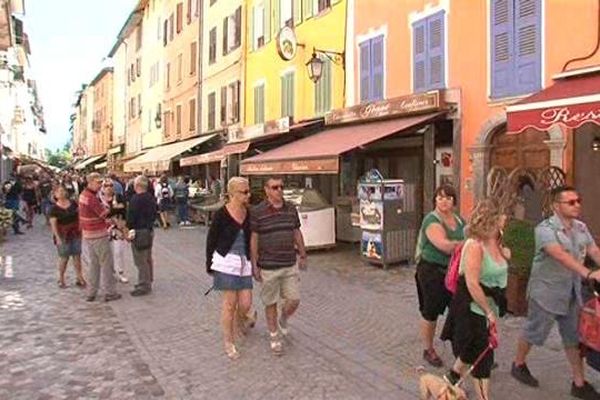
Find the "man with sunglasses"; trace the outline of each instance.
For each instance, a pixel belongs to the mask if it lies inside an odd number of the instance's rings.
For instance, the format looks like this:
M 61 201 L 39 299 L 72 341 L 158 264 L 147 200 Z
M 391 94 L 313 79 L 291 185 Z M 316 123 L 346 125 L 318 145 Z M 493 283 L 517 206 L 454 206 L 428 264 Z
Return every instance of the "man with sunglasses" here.
M 593 272 L 584 265 L 584 261 L 587 256 L 600 266 L 600 250 L 594 241 L 586 225 L 577 219 L 581 211 L 581 199 L 574 187 L 562 186 L 551 191 L 554 215 L 539 224 L 535 230 L 535 254 L 528 289 L 528 314 L 521 338 L 519 340 L 515 360 L 512 366 L 511 375 L 519 381 L 529 386 L 538 387 L 540 383 L 531 374 L 526 364 L 526 358 L 533 345 L 542 346 L 556 321 L 558 325 L 566 355 L 572 370 L 573 380 L 571 388 L 571 396 L 582 399 L 600 399 L 600 395 L 596 391 L 584 378 L 583 364 L 579 348 L 578 324 L 580 307 L 582 303 L 581 289 L 582 278 L 600 281 L 600 270 Z
M 283 346 L 280 335 L 288 335 L 288 320 L 298 308 L 300 301 L 299 278 L 299 269 L 305 270 L 306 266 L 306 253 L 303 240 L 298 213 L 294 206 L 285 202 L 283 198 L 283 182 L 281 178 L 273 177 L 268 179 L 265 185 L 266 200 L 253 208 L 250 214 L 251 239 L 250 244 L 253 275 L 257 281 L 262 282 L 262 286 L 260 295 L 265 308 L 267 323 L 270 334 L 270 347 L 274 354 L 281 355 L 283 351 Z M 281 297 L 285 301 L 282 307 L 281 314 L 278 319 L 277 303 Z M 299 254 L 297 258 L 296 248 Z

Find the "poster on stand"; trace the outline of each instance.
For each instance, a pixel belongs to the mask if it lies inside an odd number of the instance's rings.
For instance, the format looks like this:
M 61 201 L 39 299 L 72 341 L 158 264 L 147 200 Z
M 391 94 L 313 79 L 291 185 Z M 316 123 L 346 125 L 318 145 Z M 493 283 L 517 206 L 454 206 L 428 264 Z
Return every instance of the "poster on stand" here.
M 379 230 L 383 229 L 383 202 L 375 200 L 360 200 L 360 225 L 362 229 L 371 230 Z
M 364 257 L 373 259 L 382 260 L 383 256 L 383 246 L 381 233 L 362 231 L 361 252 Z

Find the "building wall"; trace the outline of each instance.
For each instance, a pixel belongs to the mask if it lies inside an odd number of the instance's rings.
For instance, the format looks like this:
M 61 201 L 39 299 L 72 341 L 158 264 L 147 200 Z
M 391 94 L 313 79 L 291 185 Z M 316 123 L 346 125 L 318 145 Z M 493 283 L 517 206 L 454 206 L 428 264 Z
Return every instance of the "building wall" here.
M 460 113 L 461 157 L 460 161 L 461 195 L 462 212 L 469 212 L 474 202 L 474 178 L 482 164 L 474 164 L 472 148 L 481 143 L 487 128 L 502 124 L 505 119 L 505 107 L 526 96 L 525 94 L 516 97 L 491 99 L 490 53 L 490 0 L 474 2 L 469 0 L 433 0 L 424 2 L 420 0 L 404 0 L 400 2 L 391 2 L 384 0 L 355 0 L 354 19 L 355 32 L 353 66 L 356 78 L 349 80 L 352 87 L 348 92 L 354 92 L 353 104 L 360 103 L 360 58 L 359 45 L 363 40 L 383 33 L 385 38 L 384 47 L 384 97 L 389 98 L 413 93 L 413 42 L 412 23 L 441 10 L 445 11 L 446 65 L 445 72 L 446 88 L 459 88 L 461 105 Z M 588 54 L 595 46 L 597 27 L 597 0 L 576 0 L 567 2 L 559 1 L 542 1 L 541 46 L 541 85 L 546 87 L 552 84 L 554 75 L 559 73 L 567 60 Z M 600 64 L 600 53 L 589 59 L 572 65 L 570 69 Z
M 254 125 L 254 88 L 258 85 L 265 84 L 265 121 L 275 120 L 282 117 L 281 94 L 281 76 L 287 72 L 293 71 L 295 75 L 294 84 L 294 103 L 293 120 L 298 121 L 320 116 L 315 110 L 315 84 L 309 79 L 306 64 L 311 58 L 314 48 L 339 52 L 345 51 L 346 0 L 331 0 L 332 6 L 319 13 L 313 11 L 313 15 L 308 18 L 305 9 L 307 0 L 301 1 L 302 18 L 294 29 L 299 45 L 295 57 L 290 61 L 286 61 L 278 55 L 276 40 L 279 30 L 277 23 L 280 8 L 278 0 L 248 0 L 248 20 L 251 27 L 245 31 L 248 43 L 246 56 L 245 111 L 245 125 Z M 253 35 L 254 29 L 252 20 L 254 9 L 262 4 L 270 9 L 264 46 L 257 49 L 253 48 Z M 332 77 L 331 90 L 331 109 L 344 107 L 344 69 L 342 64 L 332 63 L 331 68 Z M 312 2 L 314 10 L 318 1 Z
M 163 135 L 163 142 L 170 142 L 190 137 L 198 134 L 199 130 L 197 125 L 199 73 L 198 69 L 199 39 L 199 14 L 198 3 L 193 0 L 169 0 L 163 2 L 163 34 L 165 21 L 168 21 L 168 34 L 167 43 L 164 48 L 163 89 L 164 96 L 162 112 Z M 181 24 L 179 33 L 177 26 L 177 10 L 179 5 L 181 12 Z M 188 19 L 188 1 L 190 1 L 191 11 Z M 192 45 L 195 45 L 195 57 L 193 57 Z M 180 111 L 180 122 L 178 123 L 178 107 Z
M 106 154 L 108 150 L 112 145 L 112 109 L 113 71 L 101 71 L 102 76 L 93 83 L 94 99 L 94 110 L 93 129 L 92 134 L 94 138 L 94 144 L 93 155 Z
M 113 134 L 112 141 L 113 145 L 121 144 L 125 143 L 126 132 L 128 125 L 128 100 L 127 91 L 128 87 L 127 83 L 128 67 L 126 56 L 126 44 L 121 42 L 112 58 L 113 62 L 113 89 L 112 114 Z
M 85 93 L 84 97 L 85 101 L 83 110 L 82 110 L 85 115 L 85 142 L 86 154 L 90 156 L 95 155 L 94 148 L 94 138 L 95 136 L 93 131 L 94 111 L 95 111 L 94 104 L 94 86 L 88 86 L 83 93 Z
M 143 76 L 146 72 L 142 58 L 142 46 L 138 36 L 139 32 L 143 32 L 143 24 L 139 20 L 126 36 L 123 41 L 126 48 L 126 71 L 128 71 L 126 77 L 126 98 L 127 102 L 126 113 L 127 126 L 126 139 L 126 154 L 131 154 L 139 152 L 142 148 L 142 131 L 141 112 L 142 108 L 141 101 L 144 88 L 143 83 Z

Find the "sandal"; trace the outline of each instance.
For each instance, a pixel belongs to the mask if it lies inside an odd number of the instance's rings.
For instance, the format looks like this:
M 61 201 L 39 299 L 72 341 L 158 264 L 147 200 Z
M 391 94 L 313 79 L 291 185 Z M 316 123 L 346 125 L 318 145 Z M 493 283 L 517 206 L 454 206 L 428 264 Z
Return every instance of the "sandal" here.
M 58 281 L 57 283 L 59 288 L 63 289 L 66 288 L 67 288 L 67 286 L 65 282 Z
M 428 363 L 434 367 L 439 368 L 443 366 L 443 362 L 441 358 L 436 353 L 435 349 L 429 349 L 423 351 L 423 357 Z
M 235 346 L 235 344 L 231 343 L 226 343 L 225 346 L 225 352 L 227 356 L 230 360 L 237 360 L 240 356 L 240 355 Z
M 270 334 L 270 347 L 273 354 L 279 356 L 283 354 L 283 345 L 280 339 L 279 338 L 277 333 L 273 334 Z
M 85 288 L 87 285 L 86 281 L 82 279 L 77 279 L 75 285 L 76 283 L 76 286 L 83 288 Z

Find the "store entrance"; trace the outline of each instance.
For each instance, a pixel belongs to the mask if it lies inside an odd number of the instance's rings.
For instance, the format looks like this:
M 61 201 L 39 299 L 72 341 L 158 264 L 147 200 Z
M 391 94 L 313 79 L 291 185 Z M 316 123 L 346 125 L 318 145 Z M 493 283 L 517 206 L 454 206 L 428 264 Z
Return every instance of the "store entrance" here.
M 600 127 L 592 123 L 588 123 L 583 125 L 574 132 L 574 184 L 579 193 L 584 200 L 582 211 L 582 220 L 586 223 L 597 242 L 600 242 L 600 214 L 591 203 L 600 198 L 600 186 L 597 181 L 600 174 L 600 150 L 593 151 L 594 140 L 600 140 Z

